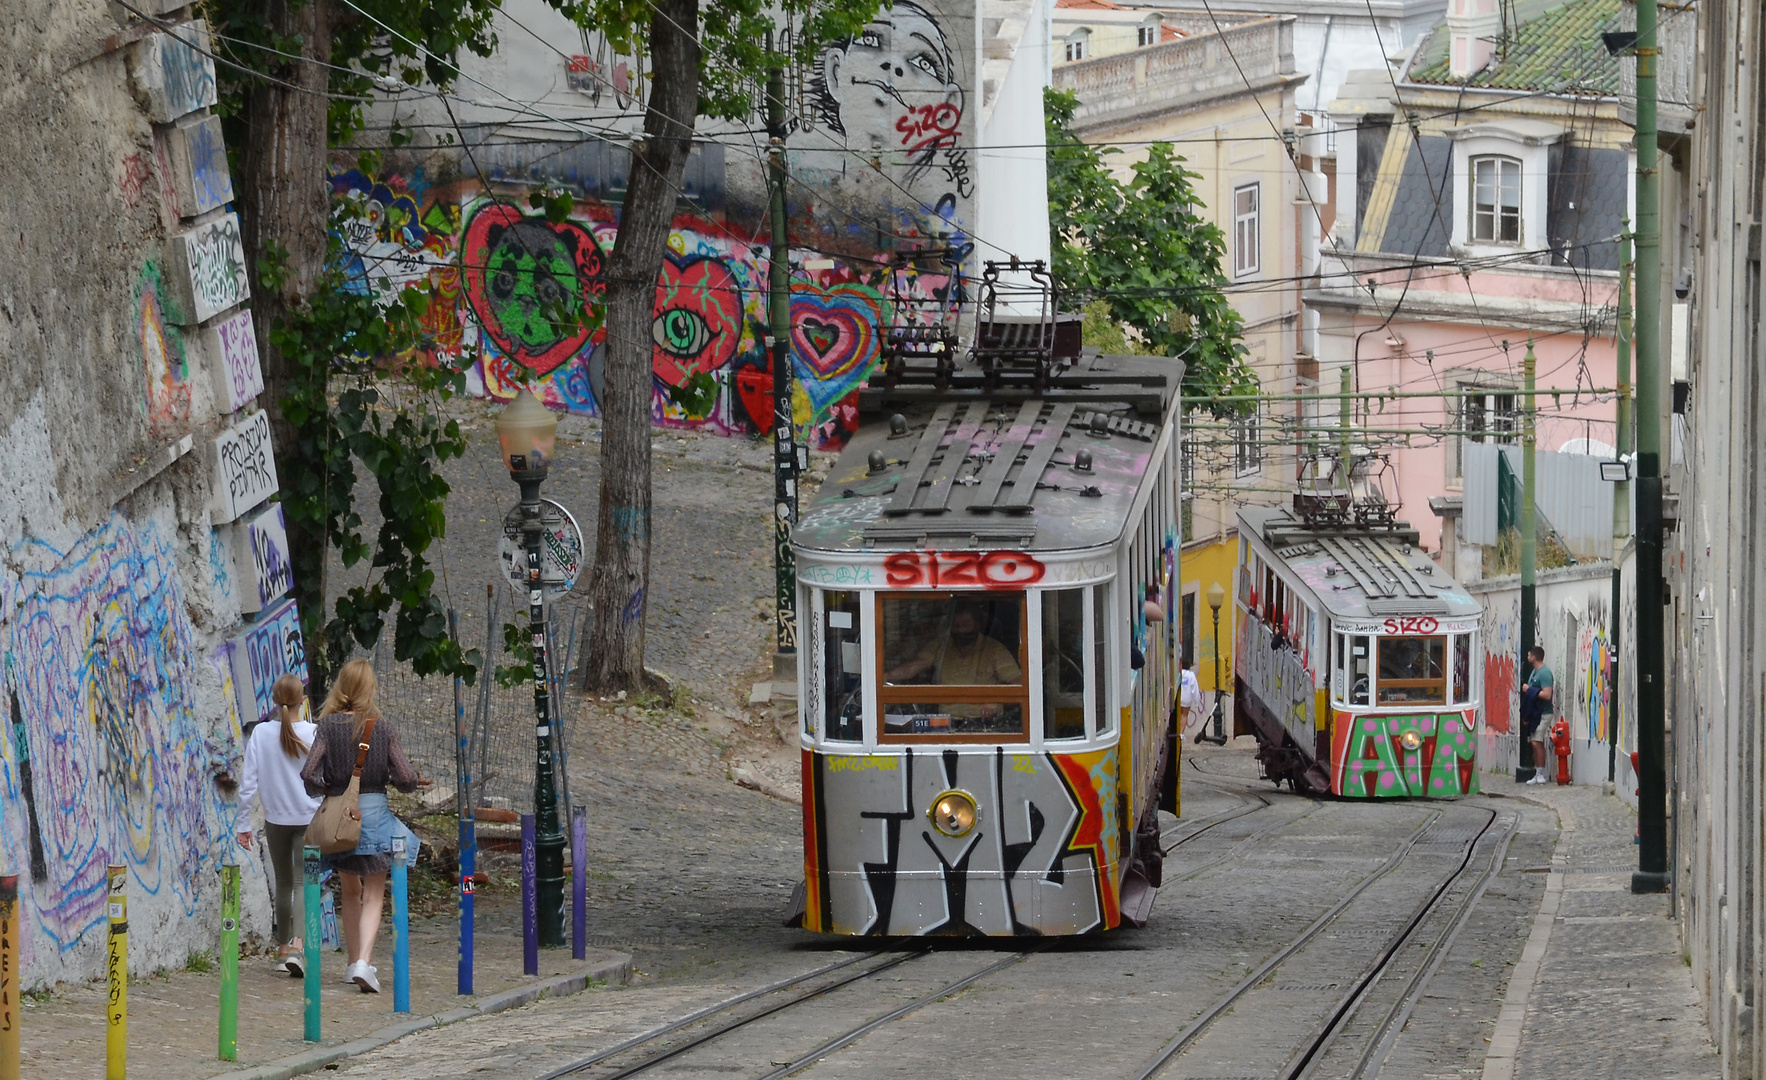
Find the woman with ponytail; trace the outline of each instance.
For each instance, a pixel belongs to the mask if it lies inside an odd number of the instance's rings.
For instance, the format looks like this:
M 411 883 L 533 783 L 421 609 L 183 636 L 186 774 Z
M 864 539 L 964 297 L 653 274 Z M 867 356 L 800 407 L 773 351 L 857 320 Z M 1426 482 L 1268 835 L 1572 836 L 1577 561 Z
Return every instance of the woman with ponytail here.
M 307 705 L 304 687 L 298 677 L 286 673 L 273 684 L 272 697 L 276 707 L 274 719 L 256 725 L 247 744 L 239 799 L 238 840 L 247 850 L 253 846 L 252 805 L 261 800 L 269 860 L 274 881 L 274 935 L 277 946 L 276 967 L 296 977 L 304 976 L 304 957 L 298 931 L 302 923 L 302 862 L 305 831 L 322 800 L 307 793 L 301 774 L 316 732 L 316 725 L 306 718 Z

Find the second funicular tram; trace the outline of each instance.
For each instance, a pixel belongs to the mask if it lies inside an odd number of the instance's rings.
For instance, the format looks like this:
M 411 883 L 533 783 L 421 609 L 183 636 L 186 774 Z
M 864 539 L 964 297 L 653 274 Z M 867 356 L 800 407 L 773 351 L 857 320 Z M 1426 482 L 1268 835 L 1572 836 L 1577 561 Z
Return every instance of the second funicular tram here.
M 1417 533 L 1400 520 L 1322 520 L 1278 508 L 1240 509 L 1234 734 L 1255 734 L 1265 776 L 1306 792 L 1353 798 L 1462 796 L 1478 792 L 1477 752 L 1481 686 L 1479 628 L 1482 606 L 1419 548 Z
M 915 348 L 897 332 L 883 370 L 860 395 L 860 427 L 793 531 L 798 583 L 805 876 L 799 907 L 805 929 L 853 935 L 1069 935 L 1145 921 L 1159 879 L 1158 808 L 1177 808 L 1173 702 L 1179 673 L 1171 619 L 1177 520 L 1176 451 L 1181 363 L 1161 358 L 1059 355 L 1052 317 L 1017 325 L 982 322 L 981 344 L 959 364 L 945 348 Z

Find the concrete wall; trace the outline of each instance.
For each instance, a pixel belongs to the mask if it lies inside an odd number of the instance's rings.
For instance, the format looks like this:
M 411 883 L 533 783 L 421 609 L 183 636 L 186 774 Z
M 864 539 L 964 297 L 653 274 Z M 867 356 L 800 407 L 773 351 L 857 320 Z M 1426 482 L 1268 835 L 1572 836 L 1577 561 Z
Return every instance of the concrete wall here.
M 123 22 L 98 0 L 18 0 L 9 18 L 32 45 L 0 53 L 0 101 L 13 121 L 0 129 L 0 155 L 8 170 L 6 258 L 0 275 L 0 498 L 0 867 L 20 875 L 23 973 L 27 986 L 98 977 L 104 959 L 106 866 L 127 867 L 132 971 L 182 964 L 191 952 L 214 949 L 219 936 L 219 865 L 235 854 L 233 792 L 242 754 L 233 644 L 241 635 L 241 596 L 258 588 L 256 565 L 239 562 L 241 500 L 263 492 L 266 445 L 227 435 L 256 409 L 255 393 L 239 399 L 257 365 L 218 329 L 237 314 L 245 285 L 225 161 L 206 106 L 213 101 L 213 63 L 167 38 Z M 268 931 L 268 893 L 259 863 L 245 860 L 244 927 L 249 937 Z M 169 4 L 147 5 L 179 23 L 188 12 Z M 200 41 L 200 23 L 183 29 Z
M 1676 250 L 1688 251 L 1693 263 L 1684 465 L 1670 470 L 1680 525 L 1667 539 L 1668 703 L 1670 866 L 1682 945 L 1712 1028 L 1725 1079 L 1766 1077 L 1766 1012 L 1759 994 L 1766 981 L 1766 893 L 1761 880 L 1766 811 L 1762 801 L 1762 762 L 1766 762 L 1766 657 L 1761 656 L 1766 629 L 1766 563 L 1759 541 L 1766 532 L 1766 501 L 1761 500 L 1761 438 L 1766 421 L 1760 387 L 1766 363 L 1766 302 L 1760 269 L 1759 223 L 1766 214 L 1766 171 L 1762 165 L 1762 92 L 1757 65 L 1766 48 L 1766 14 L 1755 0 L 1721 0 L 1697 6 L 1698 52 L 1663 58 L 1665 72 L 1693 68 L 1698 125 L 1677 147 L 1696 186 L 1665 188 L 1662 215 L 1664 272 L 1673 273 Z M 1677 222 L 1692 235 L 1686 250 L 1675 241 Z M 1663 26 L 1692 20 L 1663 9 Z M 1675 31 L 1664 36 L 1664 48 L 1687 45 Z M 1673 132 L 1664 102 L 1662 133 Z
M 1543 647 L 1555 680 L 1553 724 L 1561 717 L 1570 720 L 1572 782 L 1579 784 L 1601 784 L 1607 781 L 1609 736 L 1616 730 L 1620 741 L 1614 776 L 1620 796 L 1635 806 L 1636 781 L 1627 755 L 1635 748 L 1634 687 L 1629 701 L 1615 702 L 1610 688 L 1613 630 L 1611 563 L 1601 562 L 1539 573 L 1536 585 L 1536 642 Z M 1486 608 L 1481 622 L 1483 698 L 1480 761 L 1486 770 L 1512 775 L 1519 762 L 1519 697 L 1528 672 L 1521 658 L 1520 578 L 1511 576 L 1474 582 L 1466 587 Z M 1621 611 L 1635 610 L 1628 587 L 1621 601 Z M 1620 627 L 1622 646 L 1633 628 Z M 1556 757 L 1547 764 L 1555 777 Z

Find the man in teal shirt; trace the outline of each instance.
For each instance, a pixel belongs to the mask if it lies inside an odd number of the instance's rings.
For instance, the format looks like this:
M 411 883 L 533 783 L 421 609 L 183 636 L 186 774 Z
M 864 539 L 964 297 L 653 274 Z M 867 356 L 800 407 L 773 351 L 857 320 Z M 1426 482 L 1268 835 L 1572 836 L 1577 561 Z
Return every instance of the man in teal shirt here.
M 1528 649 L 1528 660 L 1532 666 L 1523 695 L 1522 715 L 1535 717 L 1530 725 L 1524 723 L 1524 735 L 1532 741 L 1535 772 L 1528 784 L 1547 784 L 1546 761 L 1546 741 L 1536 736 L 1550 728 L 1549 718 L 1554 694 L 1554 677 L 1550 668 L 1546 666 L 1543 648 L 1537 645 Z

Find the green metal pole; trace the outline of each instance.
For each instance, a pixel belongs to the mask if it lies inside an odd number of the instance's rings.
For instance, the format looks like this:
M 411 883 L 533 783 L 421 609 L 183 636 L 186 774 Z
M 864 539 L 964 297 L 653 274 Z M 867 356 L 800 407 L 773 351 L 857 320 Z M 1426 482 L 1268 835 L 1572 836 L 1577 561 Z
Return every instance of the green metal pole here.
M 790 657 L 795 663 L 797 638 L 795 566 L 790 541 L 797 514 L 797 450 L 794 437 L 791 340 L 789 241 L 788 235 L 785 89 L 783 71 L 778 55 L 772 53 L 769 39 L 770 68 L 767 86 L 768 127 L 770 138 L 771 235 L 769 261 L 769 342 L 773 375 L 775 472 L 775 648 L 779 658 Z
M 305 969 L 303 984 L 304 1010 L 304 1024 L 303 1037 L 308 1043 L 321 1041 L 321 1000 L 320 977 L 322 922 L 322 908 L 320 884 L 320 868 L 321 852 L 318 846 L 304 846 L 303 859 L 304 928 Z
M 222 866 L 222 929 L 220 949 L 221 974 L 218 1055 L 221 1060 L 237 1061 L 237 1030 L 239 993 L 239 947 L 240 867 L 233 862 Z
M 1661 250 L 1656 68 L 1658 49 L 1656 0 L 1638 0 L 1636 53 L 1637 117 L 1636 351 L 1637 397 L 1637 570 L 1636 574 L 1638 697 L 1637 736 L 1639 799 L 1639 869 L 1632 877 L 1633 893 L 1659 892 L 1668 889 L 1665 744 L 1665 654 L 1661 442 Z
M 1520 606 L 1521 631 L 1519 645 L 1518 669 L 1524 680 L 1528 667 L 1528 651 L 1537 641 L 1536 583 L 1537 549 L 1535 496 L 1536 492 L 1536 411 L 1535 388 L 1536 360 L 1533 343 L 1530 337 L 1524 360 L 1524 401 L 1522 421 L 1522 459 L 1521 552 L 1520 561 L 1521 587 Z M 1545 764 L 1534 759 L 1532 744 L 1523 731 L 1520 750 L 1522 769 L 1531 775 Z
M 566 944 L 563 913 L 564 893 L 563 852 L 565 842 L 558 811 L 550 726 L 551 718 L 549 659 L 547 647 L 541 543 L 544 530 L 539 517 L 538 481 L 522 484 L 529 601 L 529 628 L 532 653 L 533 698 L 536 741 L 536 769 L 534 787 L 534 815 L 536 823 L 536 881 L 538 941 L 542 947 L 560 947 Z
M 1352 373 L 1350 367 L 1345 365 L 1340 371 L 1340 467 L 1346 494 L 1349 488 L 1350 477 L 1349 473 L 1351 444 L 1352 412 L 1352 400 L 1351 395 Z
M 1630 530 L 1630 483 L 1621 481 L 1614 485 L 1612 560 L 1609 638 L 1608 783 L 1615 783 L 1617 752 L 1620 739 L 1620 680 L 1622 576 L 1619 561 Z M 1615 449 L 1621 458 L 1632 451 L 1631 385 L 1632 316 L 1630 280 L 1633 269 L 1629 219 L 1623 219 L 1620 243 L 1620 270 L 1618 308 Z

